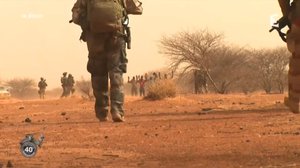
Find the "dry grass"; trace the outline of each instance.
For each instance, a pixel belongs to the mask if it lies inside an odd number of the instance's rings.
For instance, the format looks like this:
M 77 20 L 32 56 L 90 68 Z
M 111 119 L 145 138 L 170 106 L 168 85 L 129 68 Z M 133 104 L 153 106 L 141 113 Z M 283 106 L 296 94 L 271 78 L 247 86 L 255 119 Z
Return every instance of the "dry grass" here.
M 148 90 L 148 92 L 145 98 L 145 99 L 152 100 L 160 100 L 166 98 L 172 97 L 176 97 L 176 87 L 175 83 L 171 80 L 159 80 L 149 85 Z

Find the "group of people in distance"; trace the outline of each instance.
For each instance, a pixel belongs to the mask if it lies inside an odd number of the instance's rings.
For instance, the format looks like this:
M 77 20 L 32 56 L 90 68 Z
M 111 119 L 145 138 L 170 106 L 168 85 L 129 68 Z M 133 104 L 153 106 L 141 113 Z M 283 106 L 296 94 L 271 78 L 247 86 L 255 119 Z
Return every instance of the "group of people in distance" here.
M 74 77 L 73 78 L 72 74 L 68 74 L 68 76 L 67 77 L 67 72 L 64 72 L 62 77 L 61 78 L 61 84 L 63 91 L 62 95 L 60 96 L 61 98 L 66 97 L 67 97 L 74 94 L 75 90 L 74 86 L 75 82 Z M 48 86 L 45 79 L 42 77 L 41 76 L 39 83 L 38 81 L 38 85 L 39 89 L 38 92 L 40 99 L 44 99 L 45 97 L 45 93 L 47 85 Z
M 162 77 L 160 72 L 156 73 L 157 72 L 154 72 L 150 75 L 148 75 L 148 73 L 143 74 L 145 75 L 138 75 L 134 76 L 130 79 L 129 75 L 128 77 L 128 81 L 127 82 L 131 84 L 131 96 L 139 96 L 143 97 L 145 96 L 146 88 L 149 83 L 153 83 L 154 82 L 158 79 L 168 79 L 168 75 L 166 74 Z M 173 73 L 172 73 L 170 78 L 172 79 L 173 77 Z

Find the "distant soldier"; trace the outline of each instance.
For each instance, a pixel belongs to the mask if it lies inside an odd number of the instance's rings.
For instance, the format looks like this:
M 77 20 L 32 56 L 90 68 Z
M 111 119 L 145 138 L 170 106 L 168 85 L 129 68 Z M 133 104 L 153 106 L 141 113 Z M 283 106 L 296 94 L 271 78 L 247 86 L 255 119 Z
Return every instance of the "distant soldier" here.
M 131 95 L 133 96 L 137 96 L 138 94 L 138 90 L 137 81 L 135 77 L 133 77 L 130 81 L 130 77 L 128 77 L 128 83 L 132 84 L 131 85 Z
M 68 83 L 67 72 L 64 72 L 62 77 L 61 78 L 61 84 L 63 91 L 62 96 L 61 94 L 61 99 L 63 97 L 67 97 L 68 95 L 68 87 L 67 89 L 68 84 L 66 83 Z
M 75 83 L 74 76 L 73 78 L 72 74 L 69 74 L 67 80 L 67 93 L 68 97 L 70 94 L 73 95 L 75 91 L 74 85 Z
M 44 99 L 46 87 L 47 87 L 46 79 L 45 79 L 42 77 L 41 76 L 39 83 L 38 82 L 39 91 L 38 92 L 40 99 Z

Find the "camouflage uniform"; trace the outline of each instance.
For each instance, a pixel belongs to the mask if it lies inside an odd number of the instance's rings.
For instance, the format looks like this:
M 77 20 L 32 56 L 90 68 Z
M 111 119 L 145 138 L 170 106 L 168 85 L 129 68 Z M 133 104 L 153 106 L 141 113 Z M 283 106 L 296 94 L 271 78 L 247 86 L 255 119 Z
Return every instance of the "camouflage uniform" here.
M 66 75 L 68 74 L 65 72 L 63 73 L 63 77 L 61 77 L 61 83 L 63 90 L 63 94 L 62 92 L 61 99 L 63 97 L 67 97 L 68 95 L 68 86 L 67 88 L 68 79 Z
M 290 0 L 278 0 L 284 17 L 288 18 L 290 20 L 291 24 L 291 28 L 287 33 L 287 44 L 288 50 L 292 53 L 292 57 L 290 59 L 288 76 L 289 90 L 288 97 L 289 98 L 285 99 L 285 103 L 288 107 L 289 105 L 290 110 L 296 113 L 299 113 L 300 109 L 300 71 L 300 32 L 300 1 L 298 0 L 294 0 L 293 4 L 294 2 L 293 8 L 290 4 Z
M 45 92 L 47 85 L 46 80 L 43 78 L 42 77 L 38 84 L 39 89 L 38 94 L 39 92 L 40 99 L 44 99 L 45 93 Z
M 107 119 L 109 104 L 109 97 L 111 106 L 110 110 L 112 118 L 115 122 L 119 122 L 124 121 L 124 114 L 123 105 L 124 101 L 123 84 L 123 75 L 126 71 L 126 66 L 127 62 L 125 48 L 125 40 L 123 34 L 123 30 L 116 32 L 98 33 L 94 33 L 88 30 L 88 28 L 84 30 L 87 44 L 87 47 L 89 52 L 88 57 L 87 70 L 91 75 L 91 79 L 92 83 L 93 93 L 96 99 L 95 106 L 95 110 L 97 118 L 101 121 L 106 121 Z M 86 8 L 86 0 L 77 0 L 72 10 L 80 10 L 84 11 Z M 87 27 L 84 23 L 79 23 L 82 28 Z M 108 90 L 108 82 L 110 78 L 110 93 Z
M 70 94 L 74 94 L 75 91 L 74 86 L 75 82 L 74 77 L 70 74 L 69 73 L 67 80 L 67 93 L 68 97 Z

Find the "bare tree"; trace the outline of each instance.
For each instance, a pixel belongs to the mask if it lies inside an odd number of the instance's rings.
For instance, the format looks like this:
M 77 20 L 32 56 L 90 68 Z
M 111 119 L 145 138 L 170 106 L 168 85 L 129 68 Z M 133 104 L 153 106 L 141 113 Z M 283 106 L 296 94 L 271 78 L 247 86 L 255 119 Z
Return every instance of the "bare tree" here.
M 216 83 L 219 89 L 219 93 L 223 94 L 228 93 L 231 87 L 238 82 L 243 79 L 244 75 L 242 72 L 245 67 L 250 59 L 249 56 L 248 51 L 243 48 L 241 48 L 234 46 L 226 46 L 224 45 L 216 51 L 216 52 L 211 58 L 212 65 L 211 69 L 211 73 L 210 71 L 212 77 Z
M 219 92 L 219 91 L 215 83 L 211 77 L 209 72 L 210 66 L 210 57 L 220 46 L 223 39 L 223 34 L 211 33 L 206 30 L 200 30 L 195 32 L 180 32 L 174 35 L 168 36 L 163 36 L 160 42 L 161 53 L 166 54 L 169 58 L 171 63 L 170 66 L 172 70 L 181 69 L 181 74 L 185 74 L 187 72 L 194 70 L 200 70 L 205 71 L 209 79 L 213 85 L 215 89 Z
M 90 81 L 88 80 L 86 80 L 82 77 L 80 81 L 76 81 L 76 87 L 79 88 L 80 92 L 84 94 L 84 95 L 88 97 L 89 100 L 93 100 L 94 96 L 93 98 L 92 91 L 92 86 Z
M 274 62 L 274 75 L 275 83 L 279 91 L 279 93 L 284 93 L 285 86 L 287 86 L 287 78 L 288 70 L 287 65 L 288 67 L 290 54 L 288 51 L 285 47 L 281 47 L 283 48 L 274 49 L 272 53 Z
M 212 84 L 215 91 L 219 93 L 226 93 L 230 85 L 234 82 L 240 78 L 233 75 L 235 70 L 236 72 L 238 66 L 242 65 L 248 59 L 241 57 L 243 49 L 235 47 L 228 47 L 223 44 L 223 35 L 216 33 L 212 33 L 206 30 L 200 30 L 193 32 L 181 32 L 174 35 L 168 36 L 163 36 L 160 41 L 160 45 L 161 53 L 167 55 L 170 60 L 170 66 L 172 70 L 180 70 L 182 75 L 188 73 L 193 70 L 197 70 L 204 71 L 208 79 Z M 224 78 L 220 81 L 215 80 L 223 76 L 225 72 L 232 78 Z
M 265 49 L 257 50 L 253 52 L 253 61 L 252 63 L 253 73 L 255 73 L 257 77 L 256 79 L 260 84 L 266 93 L 269 94 L 274 88 L 274 84 L 278 89 L 280 93 L 284 93 L 284 86 L 286 85 L 287 75 L 287 67 L 289 60 L 289 54 L 287 50 L 283 48 L 278 48 L 280 49 Z
M 11 80 L 10 80 L 6 82 L 8 86 L 12 87 L 12 88 L 11 92 L 13 96 L 21 98 L 24 98 L 25 96 L 32 95 L 32 93 L 36 91 L 34 88 L 35 87 L 35 83 L 33 79 L 26 78 L 20 79 L 21 78 L 16 78 Z

